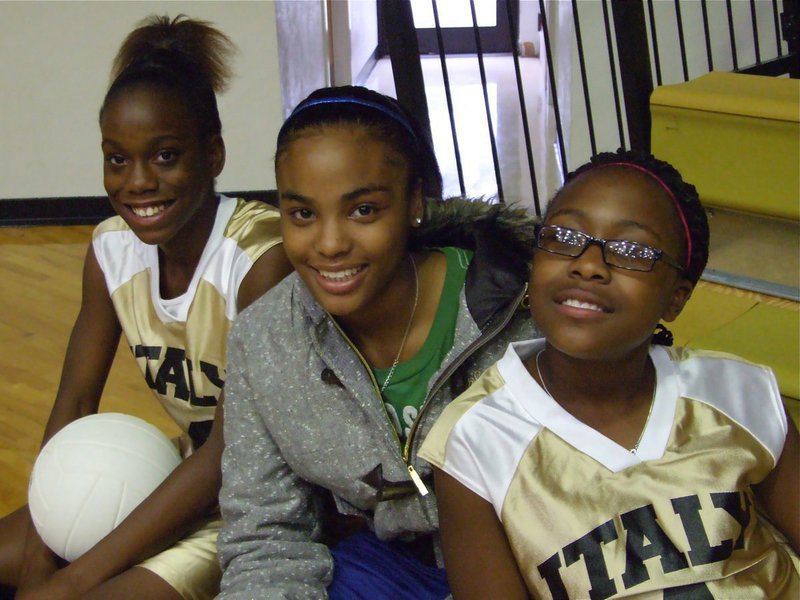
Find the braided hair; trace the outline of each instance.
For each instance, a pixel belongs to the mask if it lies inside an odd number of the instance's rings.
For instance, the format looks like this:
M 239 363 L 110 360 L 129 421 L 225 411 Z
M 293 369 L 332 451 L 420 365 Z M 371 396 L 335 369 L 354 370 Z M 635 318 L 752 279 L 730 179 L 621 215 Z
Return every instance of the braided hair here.
M 171 91 L 178 94 L 195 119 L 201 138 L 205 140 L 221 133 L 221 124 L 215 95 L 224 91 L 231 76 L 228 61 L 236 49 L 229 38 L 206 21 L 191 19 L 181 14 L 171 20 L 166 16 L 153 15 L 143 20 L 124 40 L 113 62 L 111 74 L 112 81 L 104 99 L 100 112 L 100 119 L 107 105 L 124 91 L 137 86 L 150 86 Z
M 317 132 L 326 126 L 352 124 L 364 128 L 376 139 L 381 140 L 404 158 L 409 168 L 409 191 L 420 181 L 423 197 L 439 200 L 442 195 L 442 178 L 430 138 L 412 114 L 405 110 L 398 101 L 390 97 L 360 86 L 339 86 L 319 89 L 313 92 L 297 106 L 283 124 L 278 135 L 275 159 L 276 166 L 289 144 L 305 134 Z
M 674 200 L 677 215 L 681 220 L 679 231 L 685 231 L 687 239 L 679 261 L 686 265 L 682 275 L 694 285 L 698 282 L 708 260 L 709 244 L 709 228 L 706 213 L 701 203 L 695 186 L 683 180 L 682 176 L 672 165 L 649 154 L 640 153 L 635 151 L 619 149 L 615 152 L 606 152 L 595 155 L 589 161 L 568 174 L 562 187 L 548 206 L 552 207 L 562 191 L 574 180 L 584 174 L 596 169 L 613 165 L 634 168 L 644 172 L 657 181 Z M 672 345 L 672 335 L 663 325 L 659 325 L 653 337 L 653 343 Z

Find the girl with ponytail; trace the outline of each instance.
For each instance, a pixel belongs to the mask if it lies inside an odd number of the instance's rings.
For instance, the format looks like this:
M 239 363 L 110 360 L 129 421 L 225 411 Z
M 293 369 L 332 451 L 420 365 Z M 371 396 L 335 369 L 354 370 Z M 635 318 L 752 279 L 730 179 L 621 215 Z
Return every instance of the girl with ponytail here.
M 216 193 L 214 183 L 226 161 L 216 94 L 223 91 L 230 76 L 228 61 L 235 46 L 212 24 L 183 17 L 150 17 L 126 37 L 113 64 L 112 80 L 100 111 L 104 185 L 116 215 L 97 226 L 85 259 L 82 304 L 71 334 L 58 392 L 44 435 L 45 441 L 68 423 L 96 411 L 122 332 L 151 390 L 183 431 L 182 445 L 188 458 L 127 519 L 93 548 L 69 565 L 62 564 L 36 534 L 25 506 L 0 521 L 0 583 L 18 588 L 17 598 L 212 598 L 217 592 L 220 575 L 216 554 L 216 537 L 220 522 L 216 507 L 220 478 L 222 391 L 225 376 L 227 332 L 237 314 L 286 275 L 290 269 L 282 249 L 277 212 L 261 203 L 239 200 Z

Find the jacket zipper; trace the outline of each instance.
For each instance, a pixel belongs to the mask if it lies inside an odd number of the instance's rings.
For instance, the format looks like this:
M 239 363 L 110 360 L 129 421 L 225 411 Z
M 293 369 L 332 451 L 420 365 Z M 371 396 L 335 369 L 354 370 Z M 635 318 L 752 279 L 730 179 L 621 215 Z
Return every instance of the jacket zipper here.
M 378 383 L 374 376 L 372 369 L 369 364 L 357 348 L 351 341 L 347 335 L 332 316 L 328 315 L 336 328 L 343 337 L 346 342 L 354 352 L 362 363 L 368 373 L 377 397 L 380 401 L 382 410 L 390 429 L 394 435 L 397 442 L 397 447 L 401 447 L 402 443 L 395 427 L 388 415 L 386 409 L 383 405 L 382 397 Z M 415 474 L 419 480 L 419 477 L 416 472 L 412 477 L 412 481 Z
M 502 320 L 490 331 L 479 336 L 440 376 L 430 392 L 426 397 L 403 445 L 395 426 L 390 419 L 383 404 L 380 388 L 369 364 L 333 317 L 329 316 L 334 325 L 367 370 L 375 392 L 381 404 L 387 423 L 397 442 L 397 446 L 402 448 L 402 459 L 406 465 L 410 477 L 421 496 L 425 496 L 430 492 L 410 461 L 410 450 L 414 435 L 431 398 L 439 391 L 444 383 L 457 368 L 479 348 L 495 337 L 508 323 L 514 315 L 527 292 L 528 286 L 527 281 L 517 298 Z
M 490 341 L 504 328 L 513 317 L 527 293 L 528 286 L 526 282 L 511 308 L 500 322 L 490 331 L 478 337 L 440 376 L 423 403 L 410 431 L 403 449 L 403 460 L 408 464 L 410 473 L 414 468 L 410 463 L 410 450 L 414 435 L 426 409 L 430 404 L 429 400 L 438 392 L 453 372 L 459 368 L 467 358 L 473 354 L 476 350 Z M 418 474 L 414 471 L 412 477 L 417 476 L 420 484 L 424 485 Z

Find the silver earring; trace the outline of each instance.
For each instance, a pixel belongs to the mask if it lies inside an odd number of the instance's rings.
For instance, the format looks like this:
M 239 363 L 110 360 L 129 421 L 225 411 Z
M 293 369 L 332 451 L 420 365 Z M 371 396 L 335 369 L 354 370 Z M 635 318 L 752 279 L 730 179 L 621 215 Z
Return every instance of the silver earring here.
M 422 218 L 420 217 L 416 217 L 414 223 L 418 226 L 422 224 Z

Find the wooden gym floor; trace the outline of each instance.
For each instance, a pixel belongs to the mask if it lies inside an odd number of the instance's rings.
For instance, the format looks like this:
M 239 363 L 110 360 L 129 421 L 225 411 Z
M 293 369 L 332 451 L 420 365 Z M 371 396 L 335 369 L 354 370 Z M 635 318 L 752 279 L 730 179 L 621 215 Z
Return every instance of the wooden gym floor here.
M 63 358 L 71 328 L 80 304 L 82 264 L 91 236 L 92 226 L 0 228 L 0 278 L 2 285 L 0 296 L 0 377 L 4 390 L 0 402 L 0 517 L 25 503 L 28 477 L 41 441 L 42 434 L 59 381 Z M 100 410 L 104 412 L 124 412 L 144 418 L 173 437 L 179 431 L 145 385 L 123 337 L 105 391 Z

